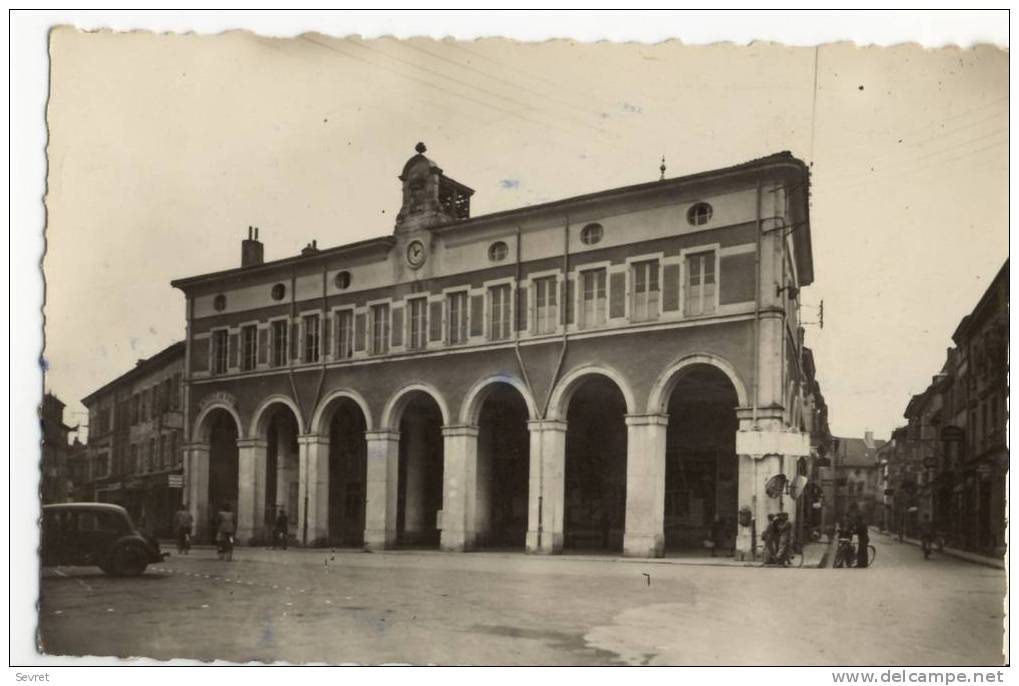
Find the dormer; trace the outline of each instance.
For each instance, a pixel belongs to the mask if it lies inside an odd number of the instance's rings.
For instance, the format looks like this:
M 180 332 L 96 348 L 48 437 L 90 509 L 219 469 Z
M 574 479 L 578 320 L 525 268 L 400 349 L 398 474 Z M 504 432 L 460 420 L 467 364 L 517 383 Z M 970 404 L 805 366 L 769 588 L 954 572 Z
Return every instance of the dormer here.
M 407 161 L 399 178 L 402 183 L 403 194 L 402 207 L 397 217 L 395 229 L 397 233 L 419 230 L 468 219 L 470 215 L 470 199 L 474 190 L 444 175 L 441 168 L 424 155 L 427 146 L 419 142 L 415 148 L 417 153 Z

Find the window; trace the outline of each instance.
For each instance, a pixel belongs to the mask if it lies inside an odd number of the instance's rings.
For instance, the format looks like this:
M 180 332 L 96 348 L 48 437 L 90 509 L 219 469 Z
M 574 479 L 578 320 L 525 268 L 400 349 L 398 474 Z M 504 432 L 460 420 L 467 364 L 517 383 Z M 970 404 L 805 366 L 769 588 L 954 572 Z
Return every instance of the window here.
M 428 303 L 426 298 L 416 298 L 409 301 L 409 347 L 412 349 L 422 349 L 426 347 L 428 330 L 427 319 L 427 315 Z
M 509 285 L 502 285 L 490 288 L 489 331 L 491 340 L 500 340 L 509 338 L 511 331 L 511 289 Z
M 217 312 L 222 311 L 226 308 L 226 295 L 221 294 L 214 296 L 213 305 L 214 308 Z
M 508 247 L 506 243 L 502 241 L 498 241 L 490 245 L 489 254 L 490 261 L 497 262 L 503 261 L 508 256 Z
M 160 435 L 158 457 L 158 463 L 159 467 L 165 467 L 168 461 L 168 456 L 166 448 L 166 434 Z
M 273 300 L 281 301 L 285 297 L 286 293 L 286 287 L 283 283 L 278 283 L 273 286 L 271 290 L 271 296 Z
M 136 472 L 141 471 L 141 467 L 139 459 L 139 452 L 137 444 L 131 444 L 130 455 L 131 463 L 130 467 L 131 471 Z
M 535 296 L 535 332 L 539 334 L 550 333 L 556 330 L 558 321 L 557 298 L 557 285 L 555 277 L 547 277 L 534 280 Z
M 457 344 L 465 342 L 467 338 L 468 327 L 467 292 L 452 293 L 447 297 L 448 327 L 448 332 L 447 339 L 449 344 Z
M 604 324 L 606 320 L 606 273 L 605 268 L 581 272 L 582 290 L 581 327 L 591 327 Z
M 342 290 L 349 288 L 351 281 L 351 275 L 349 271 L 342 271 L 337 273 L 334 280 L 335 285 L 337 289 Z
M 257 361 L 257 329 L 256 325 L 249 325 L 243 327 L 241 331 L 241 345 L 242 349 L 241 364 L 242 370 L 249 371 L 255 369 Z
M 303 346 L 303 362 L 317 362 L 319 358 L 320 320 L 319 315 L 314 314 L 312 315 L 307 315 L 303 317 L 303 331 L 304 335 Z
M 389 304 L 380 304 L 371 307 L 371 328 L 372 332 L 371 343 L 371 353 L 377 355 L 388 353 L 389 335 Z
M 659 283 L 659 265 L 657 261 L 647 261 L 634 264 L 632 268 L 633 299 L 631 313 L 631 318 L 636 321 L 648 320 L 657 318 L 659 311 L 660 292 Z
M 711 218 L 713 214 L 713 208 L 709 203 L 699 202 L 689 208 L 687 215 L 687 220 L 691 225 L 700 226 L 706 224 Z
M 228 352 L 228 332 L 225 330 L 217 330 L 213 332 L 212 347 L 212 372 L 215 374 L 221 374 L 227 372 Z M 152 395 L 146 390 L 146 398 L 148 401 Z
M 715 251 L 707 251 L 699 253 L 688 255 L 686 259 L 686 291 L 685 314 L 689 316 L 699 315 L 714 312 L 716 296 Z
M 175 431 L 170 434 L 169 443 L 169 451 L 167 459 L 170 466 L 177 465 L 180 461 L 178 453 L 178 433 Z
M 277 367 L 286 366 L 288 359 L 288 323 L 285 319 L 272 322 L 272 366 Z
M 351 310 L 345 310 L 337 313 L 337 359 L 348 359 L 353 356 L 354 346 L 354 312 Z
M 174 411 L 180 409 L 181 393 L 181 373 L 175 373 L 172 380 L 171 403 L 171 407 Z
M 140 395 L 136 393 L 133 396 L 131 402 L 131 424 L 138 424 L 141 420 L 141 400 Z
M 581 241 L 586 245 L 593 245 L 599 243 L 603 236 L 603 226 L 597 223 L 585 225 L 581 231 Z

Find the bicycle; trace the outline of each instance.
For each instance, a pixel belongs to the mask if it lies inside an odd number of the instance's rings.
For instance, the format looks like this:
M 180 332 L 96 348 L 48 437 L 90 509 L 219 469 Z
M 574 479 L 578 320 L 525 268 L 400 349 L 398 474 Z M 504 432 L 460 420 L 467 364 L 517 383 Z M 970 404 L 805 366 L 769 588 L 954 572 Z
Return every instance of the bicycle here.
M 766 552 L 759 565 L 763 567 L 768 566 L 798 568 L 803 567 L 804 559 L 801 543 L 793 542 L 789 547 L 784 559 L 779 560 L 769 559 L 769 555 Z
M 833 568 L 849 568 L 857 566 L 858 554 L 858 544 L 854 544 L 850 538 L 839 536 L 835 556 L 833 563 Z M 872 566 L 876 558 L 876 547 L 872 544 L 868 544 L 868 548 L 867 567 Z
M 228 561 L 232 561 L 232 556 L 234 544 L 233 534 L 221 534 L 218 540 L 217 550 L 219 559 Z

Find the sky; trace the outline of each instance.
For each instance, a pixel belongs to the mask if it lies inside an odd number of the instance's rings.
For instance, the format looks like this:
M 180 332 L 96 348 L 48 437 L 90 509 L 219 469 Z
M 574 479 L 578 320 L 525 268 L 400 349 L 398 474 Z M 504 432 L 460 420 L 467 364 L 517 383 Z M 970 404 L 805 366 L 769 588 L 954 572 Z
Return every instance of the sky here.
M 669 177 L 730 165 L 785 149 L 812 164 L 811 214 L 815 283 L 802 291 L 805 321 L 816 320 L 814 305 L 824 300 L 824 328 L 807 328 L 834 434 L 885 438 L 900 423 L 909 396 L 924 389 L 941 366 L 958 320 L 972 309 L 1008 255 L 1008 54 L 995 48 L 926 50 L 913 44 L 881 49 L 835 44 L 813 47 L 547 42 L 335 39 L 319 34 L 279 40 L 238 32 L 208 36 L 63 30 L 50 33 L 52 65 L 47 120 L 49 126 L 46 255 L 46 387 L 67 402 L 66 423 L 85 422 L 80 399 L 184 335 L 184 297 L 168 283 L 173 279 L 237 266 L 248 225 L 259 226 L 268 261 L 293 255 L 314 238 L 322 248 L 391 232 L 400 201 L 398 174 L 419 140 L 448 175 L 476 189 L 471 212 L 481 214 L 656 179 L 663 154 Z

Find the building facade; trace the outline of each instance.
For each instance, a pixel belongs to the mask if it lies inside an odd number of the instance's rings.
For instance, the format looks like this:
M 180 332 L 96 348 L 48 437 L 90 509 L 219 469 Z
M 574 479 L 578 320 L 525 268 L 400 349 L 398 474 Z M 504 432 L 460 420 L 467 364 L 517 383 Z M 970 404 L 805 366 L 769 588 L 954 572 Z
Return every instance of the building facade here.
M 717 519 L 744 555 L 756 544 L 755 527 L 770 511 L 797 510 L 788 488 L 773 498 L 764 489 L 773 476 L 797 474 L 799 460 L 812 455 L 805 425 L 799 290 L 813 281 L 806 166 L 787 152 L 722 169 L 476 217 L 470 216 L 471 189 L 445 175 L 420 144 L 401 172 L 402 202 L 392 235 L 323 250 L 313 240 L 299 256 L 266 263 L 256 229 L 243 241 L 241 267 L 173 281 L 186 297 L 187 500 L 200 534 L 208 537 L 216 511 L 226 502 L 237 509 L 241 542 L 264 540 L 275 512 L 287 509 L 299 542 L 379 548 L 420 544 L 461 551 L 492 545 L 553 554 L 568 549 L 598 549 L 645 557 L 703 543 Z
M 836 508 L 839 517 L 844 516 L 854 504 L 872 524 L 878 525 L 883 515 L 883 494 L 879 453 L 887 441 L 873 438 L 873 432 L 867 431 L 863 438 L 840 437 L 835 439 L 836 446 L 834 458 L 836 490 Z
M 956 346 L 947 350 L 944 364 L 924 391 L 911 397 L 904 414 L 908 424 L 892 433 L 896 448 L 888 455 L 888 489 L 891 493 L 893 526 L 906 535 L 915 535 L 918 524 L 926 514 L 951 546 L 998 557 L 1005 552 L 1007 471 L 1009 458 L 1006 440 L 1008 385 L 1008 264 L 1007 260 L 972 312 L 962 319 L 952 337 Z
M 67 501 L 72 491 L 70 468 L 68 459 L 70 450 L 69 433 L 75 429 L 64 424 L 63 418 L 65 403 L 51 393 L 45 393 L 39 411 L 41 434 L 40 494 L 43 503 L 57 503 Z
M 179 341 L 147 359 L 139 361 L 134 368 L 105 385 L 81 401 L 88 408 L 90 425 L 86 487 L 82 491 L 91 493 L 89 499 L 122 505 L 128 510 L 139 527 L 155 535 L 167 537 L 172 535 L 172 517 L 182 502 L 184 430 L 183 379 L 185 344 Z

